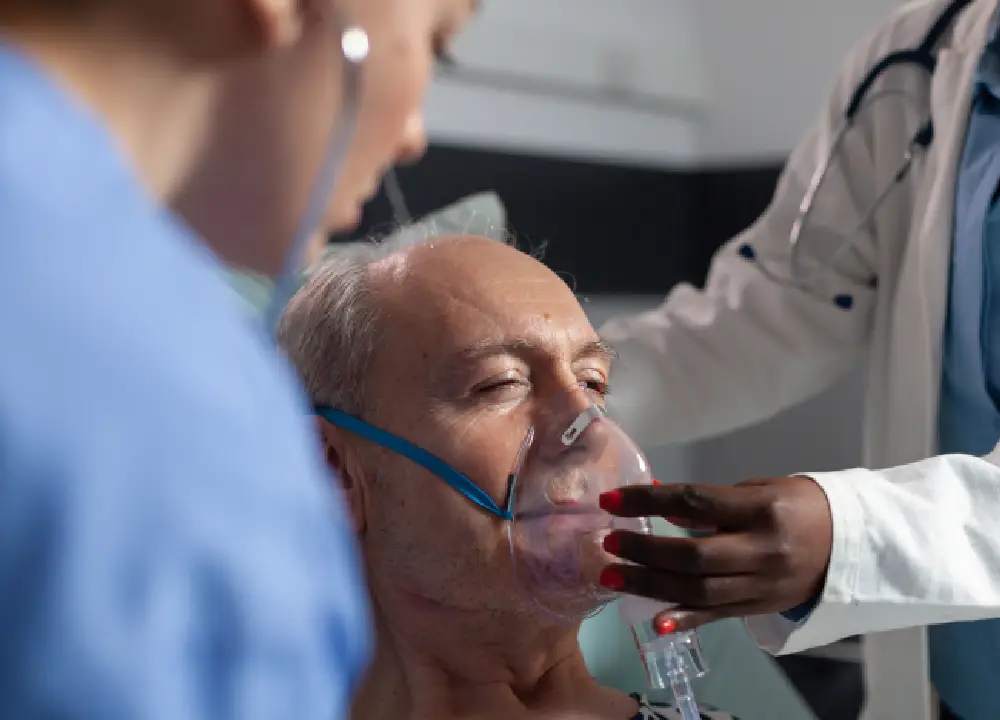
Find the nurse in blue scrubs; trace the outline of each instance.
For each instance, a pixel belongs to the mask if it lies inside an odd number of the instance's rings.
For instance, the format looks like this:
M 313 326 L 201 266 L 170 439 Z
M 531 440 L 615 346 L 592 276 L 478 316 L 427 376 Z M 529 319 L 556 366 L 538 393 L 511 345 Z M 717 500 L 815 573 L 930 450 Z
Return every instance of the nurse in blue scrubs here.
M 366 598 L 348 527 L 316 451 L 298 385 L 263 329 L 251 323 L 227 284 L 225 263 L 272 275 L 294 275 L 306 239 L 351 226 L 386 168 L 424 148 L 419 109 L 434 57 L 466 21 L 470 0 L 7 0 L 0 2 L 0 714 L 3 718 L 200 719 L 215 718 L 325 720 L 343 717 L 370 649 Z

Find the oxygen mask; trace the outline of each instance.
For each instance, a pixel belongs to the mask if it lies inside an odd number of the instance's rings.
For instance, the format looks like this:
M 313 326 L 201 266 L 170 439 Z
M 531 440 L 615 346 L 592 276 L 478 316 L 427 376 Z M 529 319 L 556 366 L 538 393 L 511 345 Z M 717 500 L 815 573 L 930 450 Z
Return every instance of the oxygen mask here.
M 509 478 L 509 505 L 508 536 L 515 573 L 521 588 L 541 612 L 556 621 L 573 623 L 595 613 L 620 596 L 598 584 L 601 572 L 609 563 L 621 561 L 603 551 L 602 540 L 611 530 L 628 530 L 651 535 L 652 529 L 648 518 L 617 518 L 598 507 L 600 494 L 624 486 L 653 484 L 647 459 L 628 435 L 599 406 L 568 402 L 541 415 L 528 432 Z M 653 618 L 669 605 L 642 598 L 622 595 L 619 605 L 621 617 L 631 630 L 651 689 L 671 688 L 685 720 L 699 718 L 689 678 L 701 676 L 707 671 L 696 632 L 683 632 L 660 637 L 653 627 Z
M 607 417 L 601 406 L 567 402 L 564 408 L 542 413 L 528 432 L 511 475 L 511 518 L 508 523 L 508 536 L 515 573 L 521 588 L 541 612 L 558 622 L 573 623 L 597 611 L 615 599 L 618 594 L 599 586 L 600 571 L 613 559 L 602 549 L 603 538 L 620 523 L 599 507 L 599 495 L 623 485 L 651 482 L 645 458 L 623 431 Z

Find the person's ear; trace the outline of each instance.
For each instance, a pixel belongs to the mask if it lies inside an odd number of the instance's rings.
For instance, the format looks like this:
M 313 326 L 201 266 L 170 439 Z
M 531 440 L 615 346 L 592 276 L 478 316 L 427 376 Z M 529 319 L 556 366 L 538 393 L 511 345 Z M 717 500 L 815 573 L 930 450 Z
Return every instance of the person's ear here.
M 262 43 L 268 48 L 285 48 L 293 45 L 300 39 L 304 24 L 304 17 L 308 0 L 247 0 L 248 8 Z
M 325 459 L 334 474 L 334 481 L 339 483 L 342 496 L 350 514 L 355 530 L 359 535 L 364 533 L 366 527 L 367 507 L 367 490 L 363 465 L 355 447 L 347 442 L 348 434 L 342 429 L 317 416 L 316 420 Z

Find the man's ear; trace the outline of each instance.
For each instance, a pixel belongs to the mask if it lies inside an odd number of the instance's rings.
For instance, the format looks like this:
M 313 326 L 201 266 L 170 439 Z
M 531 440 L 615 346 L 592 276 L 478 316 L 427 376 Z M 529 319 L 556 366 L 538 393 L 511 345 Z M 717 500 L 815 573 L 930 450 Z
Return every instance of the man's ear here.
M 345 503 L 350 513 L 356 531 L 359 535 L 364 533 L 366 526 L 367 504 L 366 487 L 363 481 L 364 471 L 356 450 L 347 443 L 347 432 L 318 416 L 315 420 L 319 434 L 325 459 L 334 476 L 334 481 L 338 483 Z
M 307 0 L 247 0 L 247 7 L 261 42 L 269 49 L 285 48 L 295 44 L 300 39 L 303 29 Z

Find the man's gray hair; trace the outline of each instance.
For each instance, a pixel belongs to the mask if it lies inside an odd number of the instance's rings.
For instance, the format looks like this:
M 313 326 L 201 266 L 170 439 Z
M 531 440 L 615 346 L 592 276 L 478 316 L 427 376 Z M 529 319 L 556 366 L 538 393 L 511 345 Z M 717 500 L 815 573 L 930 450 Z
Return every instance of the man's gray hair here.
M 352 244 L 328 253 L 312 269 L 310 276 L 286 308 L 278 328 L 278 341 L 303 381 L 310 399 L 316 405 L 332 406 L 352 414 L 360 414 L 365 406 L 365 373 L 371 362 L 380 339 L 379 308 L 371 265 L 395 250 L 388 246 Z
M 441 222 L 426 222 L 405 228 L 383 241 L 335 245 L 310 269 L 305 283 L 287 306 L 278 329 L 278 341 L 303 381 L 311 401 L 316 405 L 330 406 L 357 416 L 370 409 L 366 402 L 366 376 L 371 367 L 385 331 L 383 312 L 379 302 L 379 289 L 372 266 L 406 247 L 431 241 L 453 229 L 449 225 L 444 233 Z M 514 241 L 502 227 L 473 228 L 469 222 L 466 232 L 477 231 L 500 242 L 513 245 Z

